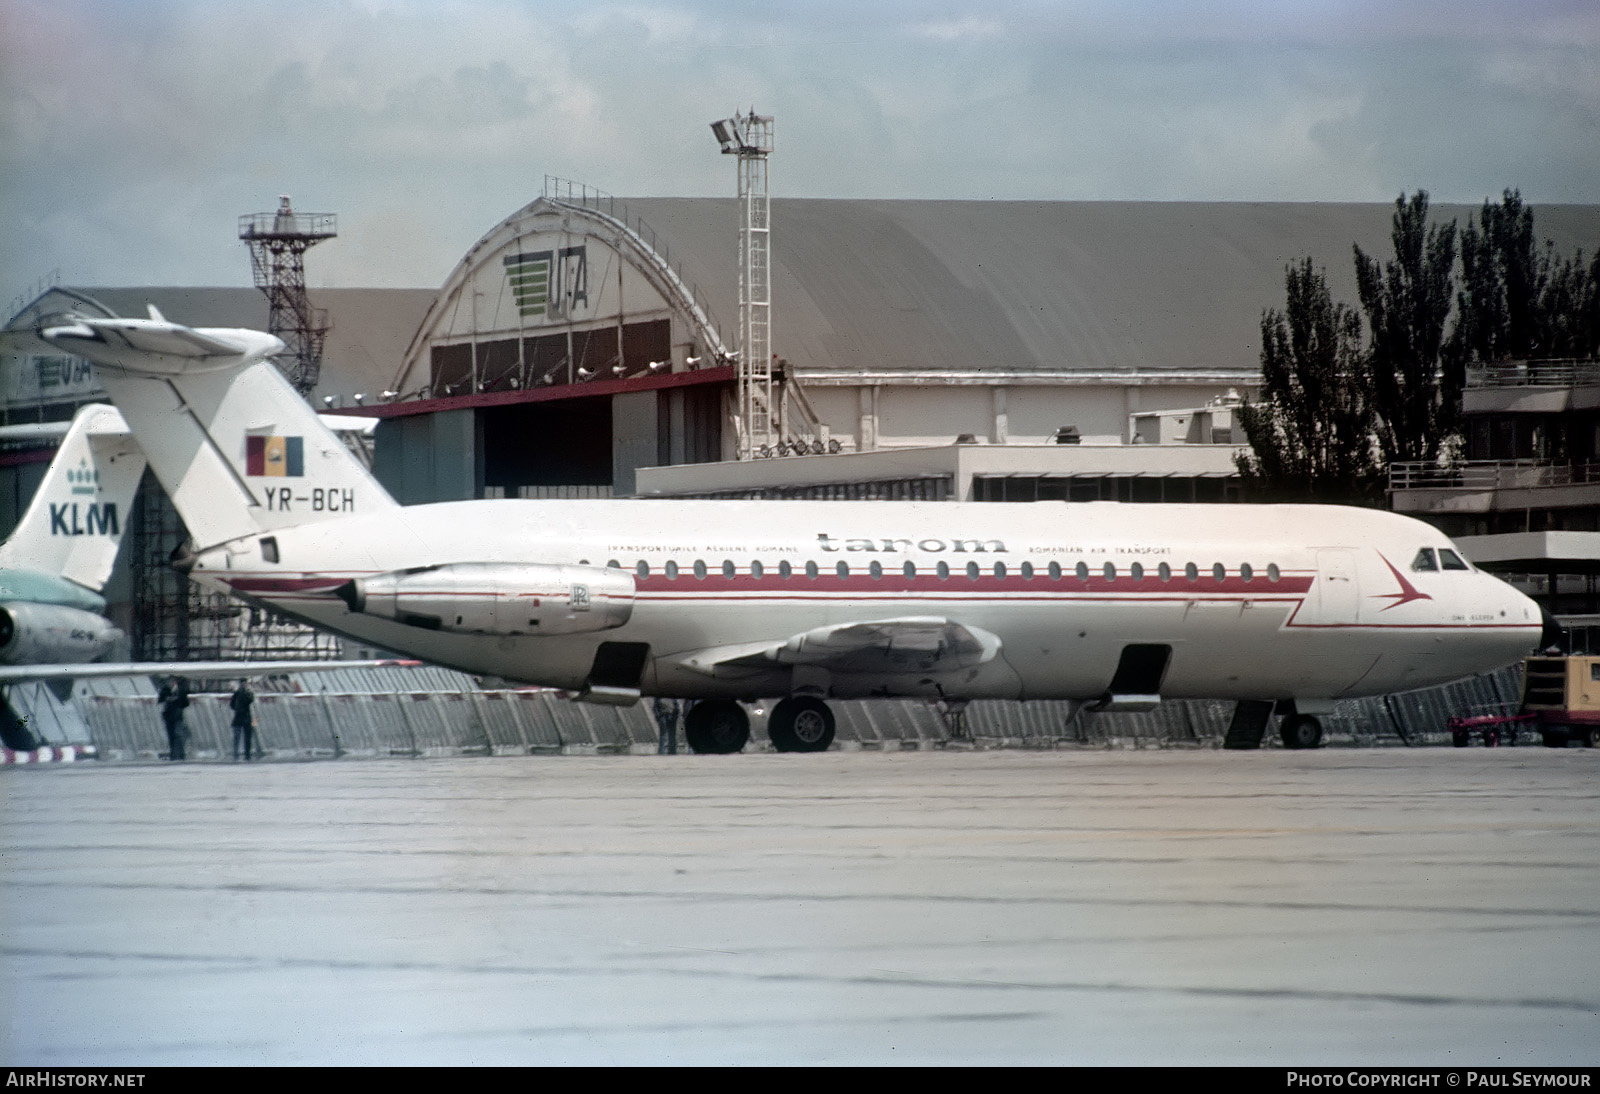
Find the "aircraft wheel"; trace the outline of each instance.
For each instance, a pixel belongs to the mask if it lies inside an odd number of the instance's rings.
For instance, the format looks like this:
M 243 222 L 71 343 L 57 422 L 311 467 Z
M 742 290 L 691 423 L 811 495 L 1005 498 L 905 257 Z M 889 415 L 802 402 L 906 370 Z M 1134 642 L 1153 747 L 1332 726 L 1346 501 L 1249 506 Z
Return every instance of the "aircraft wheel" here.
M 1546 747 L 1559 748 L 1567 748 L 1568 740 L 1568 732 L 1563 728 L 1549 728 L 1541 730 L 1542 741 Z
M 743 708 L 735 701 L 723 699 L 698 701 L 689 709 L 684 722 L 685 739 L 695 754 L 730 754 L 740 752 L 749 739 L 749 719 Z
M 1284 718 L 1280 728 L 1280 735 L 1283 745 L 1290 749 L 1312 749 L 1320 747 L 1322 743 L 1322 728 L 1317 718 L 1309 715 L 1289 715 Z
M 784 752 L 824 752 L 833 742 L 835 735 L 835 718 L 826 704 L 820 700 L 808 697 L 782 699 L 774 708 L 768 724 L 768 735 L 776 750 Z
M 1470 743 L 1470 735 L 1467 730 L 1452 730 L 1452 742 L 1454 747 L 1461 748 L 1467 747 Z

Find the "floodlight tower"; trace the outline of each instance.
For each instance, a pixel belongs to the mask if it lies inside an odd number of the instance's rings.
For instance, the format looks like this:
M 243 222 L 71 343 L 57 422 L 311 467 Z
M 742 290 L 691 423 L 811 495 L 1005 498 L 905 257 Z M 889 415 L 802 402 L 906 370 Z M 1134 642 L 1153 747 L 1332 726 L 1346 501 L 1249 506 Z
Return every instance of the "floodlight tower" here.
M 304 252 L 316 243 L 336 237 L 336 217 L 331 214 L 300 214 L 293 211 L 289 195 L 282 195 L 277 212 L 243 215 L 239 221 L 239 236 L 250 247 L 255 285 L 269 297 L 269 331 L 283 339 L 287 346 L 282 367 L 298 393 L 308 394 L 318 383 L 324 341 L 329 328 L 327 311 L 310 307 L 305 285 Z
M 779 424 L 776 420 L 771 343 L 771 269 L 768 158 L 773 149 L 773 116 L 758 116 L 753 112 L 710 123 L 723 154 L 738 156 L 738 190 L 741 213 L 739 252 L 739 294 L 740 328 L 738 349 L 739 459 L 748 459 L 765 451 L 770 453 L 778 438 Z

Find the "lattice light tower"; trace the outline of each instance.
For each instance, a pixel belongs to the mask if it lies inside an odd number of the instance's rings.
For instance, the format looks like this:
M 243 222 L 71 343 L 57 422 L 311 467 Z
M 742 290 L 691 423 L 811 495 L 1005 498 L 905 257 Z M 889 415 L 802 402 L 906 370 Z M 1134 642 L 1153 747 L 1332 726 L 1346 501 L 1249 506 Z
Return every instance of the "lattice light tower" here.
M 289 195 L 283 195 L 277 212 L 241 215 L 238 235 L 250 247 L 255 285 L 267 295 L 269 303 L 269 331 L 283 339 L 288 349 L 280 357 L 280 365 L 297 391 L 307 395 L 318 383 L 325 336 L 330 328 L 326 310 L 312 308 L 307 297 L 304 270 L 304 253 L 313 245 L 336 236 L 336 216 L 331 214 L 301 214 L 293 211 Z
M 739 248 L 739 341 L 738 345 L 739 459 L 772 453 L 781 429 L 774 400 L 774 375 L 771 345 L 771 269 L 768 158 L 773 149 L 773 116 L 758 116 L 753 112 L 710 123 L 723 153 L 737 156 L 739 198 L 741 213 Z

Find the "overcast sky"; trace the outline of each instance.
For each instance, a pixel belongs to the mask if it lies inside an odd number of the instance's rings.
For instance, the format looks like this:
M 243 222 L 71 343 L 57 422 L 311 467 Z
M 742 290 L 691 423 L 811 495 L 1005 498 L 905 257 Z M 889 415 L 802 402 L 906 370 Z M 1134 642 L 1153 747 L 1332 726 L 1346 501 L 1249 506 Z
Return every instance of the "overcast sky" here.
M 774 197 L 1169 200 L 1392 201 L 1401 192 L 1425 187 L 1436 201 L 1476 202 L 1514 186 L 1530 201 L 1600 203 L 1600 1 L 1588 0 L 1090 0 L 887 3 L 873 0 L 744 4 L 724 0 L 624 3 L 517 0 L 0 0 L 0 303 L 56 270 L 68 285 L 249 285 L 248 255 L 236 237 L 239 214 L 271 210 L 286 192 L 300 211 L 338 213 L 341 238 L 318 246 L 307 262 L 312 286 L 437 286 L 483 232 L 538 194 L 547 173 L 623 196 L 732 195 L 735 163 L 719 155 L 707 123 L 752 107 L 775 116 Z

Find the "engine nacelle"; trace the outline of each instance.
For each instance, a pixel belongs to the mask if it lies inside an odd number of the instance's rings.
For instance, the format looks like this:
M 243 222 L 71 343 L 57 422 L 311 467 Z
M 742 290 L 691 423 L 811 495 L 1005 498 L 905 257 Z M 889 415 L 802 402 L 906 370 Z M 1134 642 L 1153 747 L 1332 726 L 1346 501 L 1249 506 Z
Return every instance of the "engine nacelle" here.
M 88 662 L 105 654 L 123 633 L 106 619 L 98 614 L 64 606 L 23 602 L 0 603 L 0 662 L 16 665 Z
M 395 620 L 408 625 L 457 633 L 509 636 L 564 635 L 600 631 L 623 626 L 631 616 L 635 590 L 633 576 L 619 569 L 584 566 L 505 563 L 458 563 L 405 570 L 354 580 L 336 590 L 352 611 Z

